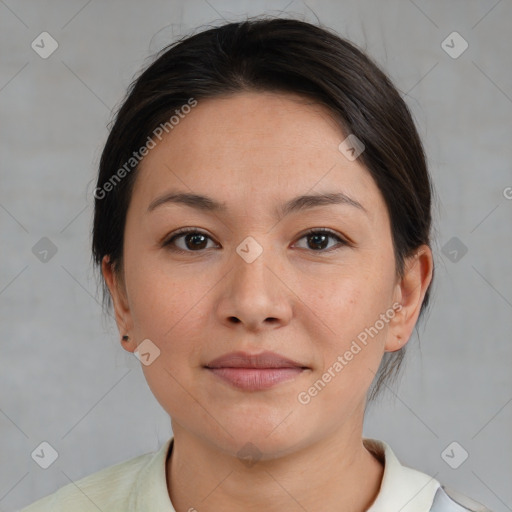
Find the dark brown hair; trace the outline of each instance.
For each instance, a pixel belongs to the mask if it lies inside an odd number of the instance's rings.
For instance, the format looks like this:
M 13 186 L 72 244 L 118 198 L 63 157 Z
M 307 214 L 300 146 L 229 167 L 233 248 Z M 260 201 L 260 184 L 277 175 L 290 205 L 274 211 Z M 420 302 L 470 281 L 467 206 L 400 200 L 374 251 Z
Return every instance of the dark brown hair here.
M 327 107 L 345 135 L 354 134 L 366 147 L 358 158 L 371 174 L 384 198 L 390 216 L 397 275 L 403 276 L 405 259 L 423 244 L 430 245 L 432 186 L 421 141 L 408 107 L 390 80 L 370 58 L 353 44 L 328 29 L 294 19 L 273 18 L 264 16 L 211 28 L 175 42 L 162 50 L 153 62 L 131 83 L 126 97 L 117 113 L 101 157 L 96 191 L 92 247 L 94 263 L 100 268 L 103 257 L 108 254 L 117 273 L 122 269 L 123 239 L 124 227 L 137 167 L 132 157 L 146 142 L 158 126 L 169 121 L 170 116 L 192 98 L 196 100 L 245 91 L 270 91 L 299 94 Z M 369 394 L 369 400 L 373 400 L 386 382 L 398 374 L 404 354 L 404 348 L 398 351 L 385 353 Z M 430 286 L 421 307 L 420 318 L 429 302 Z M 110 297 L 103 281 L 104 300 L 111 306 Z

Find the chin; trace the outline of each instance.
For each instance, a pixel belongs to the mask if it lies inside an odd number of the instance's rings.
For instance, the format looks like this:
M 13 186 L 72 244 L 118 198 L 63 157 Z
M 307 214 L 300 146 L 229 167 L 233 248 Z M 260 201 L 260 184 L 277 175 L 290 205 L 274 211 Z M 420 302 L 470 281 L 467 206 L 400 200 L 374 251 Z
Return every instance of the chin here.
M 224 432 L 220 438 L 210 440 L 214 443 L 218 443 L 219 447 L 232 455 L 242 459 L 246 451 L 248 456 L 258 456 L 261 460 L 278 458 L 294 451 L 298 446 L 307 443 L 307 426 L 302 422 L 290 422 L 293 412 L 287 419 L 290 409 L 286 413 L 282 414 L 277 422 L 266 417 L 248 414 L 243 417 L 235 418 L 230 422 L 222 423 L 231 436 Z

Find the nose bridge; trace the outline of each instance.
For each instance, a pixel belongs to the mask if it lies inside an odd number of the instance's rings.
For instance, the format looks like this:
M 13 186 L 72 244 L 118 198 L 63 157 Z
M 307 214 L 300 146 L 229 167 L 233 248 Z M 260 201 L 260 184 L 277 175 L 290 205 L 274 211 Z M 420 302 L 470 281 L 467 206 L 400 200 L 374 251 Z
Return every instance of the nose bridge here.
M 262 236 L 258 237 L 260 239 L 260 243 L 252 236 L 247 236 L 236 248 L 236 255 L 233 256 L 234 274 L 233 279 L 234 291 L 238 294 L 239 299 L 243 300 L 247 297 L 252 297 L 259 300 L 265 297 L 267 301 L 272 290 L 271 283 L 275 289 L 276 283 L 269 282 L 276 277 L 269 269 L 275 260 L 272 256 L 269 244 L 263 244 Z
M 269 247 L 265 248 L 252 237 L 249 237 L 240 243 L 233 258 L 234 262 L 234 281 L 240 292 L 251 292 L 252 290 L 253 295 L 259 293 L 268 287 L 269 278 L 268 274 L 272 274 L 269 269 L 272 265 L 272 260 Z
M 253 237 L 247 237 L 237 247 L 235 252 L 232 256 L 230 263 L 232 270 L 228 279 L 228 284 L 224 289 L 219 311 L 224 321 L 228 320 L 232 322 L 235 318 L 248 327 L 254 328 L 263 326 L 265 322 L 285 322 L 289 321 L 290 309 L 289 298 L 282 284 L 276 274 L 277 256 L 270 247 L 265 247 Z

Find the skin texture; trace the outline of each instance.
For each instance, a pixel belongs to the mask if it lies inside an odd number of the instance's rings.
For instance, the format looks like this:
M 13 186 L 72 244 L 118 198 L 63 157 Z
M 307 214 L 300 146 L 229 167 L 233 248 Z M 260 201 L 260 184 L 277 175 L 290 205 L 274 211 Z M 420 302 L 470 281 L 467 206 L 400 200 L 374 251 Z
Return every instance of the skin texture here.
M 202 101 L 144 158 L 139 169 L 126 221 L 122 272 L 116 275 L 105 256 L 102 269 L 112 295 L 119 332 L 130 337 L 122 346 L 132 353 L 141 341 L 149 338 L 161 353 L 149 366 L 141 366 L 153 394 L 171 418 L 175 442 L 166 466 L 169 495 L 177 511 L 286 510 L 363 511 L 374 501 L 381 483 L 383 466 L 361 443 L 366 394 L 385 351 L 399 350 L 410 338 L 432 275 L 432 252 L 424 245 L 407 262 L 407 273 L 402 281 L 396 277 L 391 232 L 385 201 L 371 176 L 358 160 L 350 161 L 337 149 L 346 136 L 323 107 L 291 94 L 248 92 Z M 219 379 L 203 366 L 213 359 L 238 349 L 256 354 L 269 349 L 309 367 L 294 379 L 264 391 L 242 391 Z M 374 324 L 395 303 L 402 304 L 402 308 L 307 405 L 298 402 L 298 394 L 309 389 L 365 329 Z M 319 206 L 277 218 L 276 207 L 301 194 L 341 191 L 362 204 L 367 212 L 346 204 Z M 226 204 L 226 212 L 203 211 L 182 204 L 164 203 L 148 213 L 150 203 L 170 190 L 206 195 Z M 209 236 L 199 250 L 182 236 L 173 245 L 187 252 L 178 253 L 160 243 L 182 227 L 196 228 Z M 327 248 L 303 235 L 309 228 L 329 228 L 351 243 L 339 246 L 337 238 L 329 238 Z M 247 236 L 252 236 L 264 251 L 250 264 L 235 250 Z M 248 441 L 258 449 L 254 464 L 244 464 L 236 454 Z

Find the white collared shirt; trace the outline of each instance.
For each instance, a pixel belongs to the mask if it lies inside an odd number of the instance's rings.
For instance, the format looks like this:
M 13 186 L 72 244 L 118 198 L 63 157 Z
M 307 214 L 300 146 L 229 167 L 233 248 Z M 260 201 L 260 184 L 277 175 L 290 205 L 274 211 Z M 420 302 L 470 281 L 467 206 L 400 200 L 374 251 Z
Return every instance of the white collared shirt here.
M 157 452 L 149 453 L 106 468 L 67 485 L 24 508 L 19 512 L 96 512 L 100 510 L 106 512 L 176 512 L 170 500 L 166 480 L 166 461 L 173 438 L 172 436 Z M 384 463 L 383 477 L 379 493 L 367 512 L 462 512 L 466 511 L 489 512 L 486 508 L 464 496 L 449 492 L 436 480 L 426 474 L 402 465 L 386 442 L 363 437 L 363 444 Z

